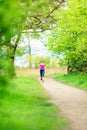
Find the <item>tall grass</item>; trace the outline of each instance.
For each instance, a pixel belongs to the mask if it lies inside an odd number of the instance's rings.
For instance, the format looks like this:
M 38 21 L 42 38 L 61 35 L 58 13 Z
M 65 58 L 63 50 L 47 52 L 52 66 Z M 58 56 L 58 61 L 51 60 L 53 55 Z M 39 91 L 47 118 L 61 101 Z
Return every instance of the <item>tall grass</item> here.
M 87 75 L 85 74 L 72 75 L 68 74 L 56 74 L 51 77 L 55 78 L 57 80 L 72 86 L 85 90 L 87 90 Z
M 46 101 L 50 98 L 41 85 L 37 79 L 30 77 L 25 77 L 21 76 L 23 77 L 17 77 L 11 81 L 11 82 L 8 88 L 5 90 L 0 91 L 0 129 L 3 130 L 63 130 L 63 128 L 67 128 L 67 130 L 68 130 L 67 125 L 67 121 L 58 116 L 59 110 L 52 104 Z

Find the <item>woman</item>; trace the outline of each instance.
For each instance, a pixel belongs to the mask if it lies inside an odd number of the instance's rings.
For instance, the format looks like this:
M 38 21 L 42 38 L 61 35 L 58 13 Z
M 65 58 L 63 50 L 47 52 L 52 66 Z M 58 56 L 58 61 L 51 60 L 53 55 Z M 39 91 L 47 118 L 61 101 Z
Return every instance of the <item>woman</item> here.
M 45 72 L 45 67 L 44 60 L 42 60 L 39 66 L 40 66 L 40 77 L 42 81 L 43 82 L 44 82 L 44 78 L 43 80 Z

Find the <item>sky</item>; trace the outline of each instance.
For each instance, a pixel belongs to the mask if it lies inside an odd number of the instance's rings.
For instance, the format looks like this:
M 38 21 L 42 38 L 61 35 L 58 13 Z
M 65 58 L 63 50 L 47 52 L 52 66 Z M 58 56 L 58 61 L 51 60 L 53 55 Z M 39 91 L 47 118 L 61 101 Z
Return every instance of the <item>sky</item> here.
M 48 50 L 46 46 L 45 48 L 45 45 L 39 40 L 32 39 L 30 42 L 31 47 L 31 51 L 32 55 L 46 56 L 51 54 L 49 52 Z
M 32 56 L 44 56 L 42 57 L 46 56 L 50 56 L 50 52 L 48 51 L 47 46 L 46 48 L 43 42 L 42 43 L 43 39 L 42 41 L 43 37 L 39 39 L 29 39 L 29 41 L 31 48 L 31 52 Z M 28 39 L 24 36 L 23 35 L 22 39 L 19 44 L 20 47 L 23 46 L 27 47 L 26 48 L 26 52 L 23 56 L 19 57 L 16 57 L 15 60 L 15 65 L 21 67 L 27 67 L 28 65 L 27 59 L 28 55 Z

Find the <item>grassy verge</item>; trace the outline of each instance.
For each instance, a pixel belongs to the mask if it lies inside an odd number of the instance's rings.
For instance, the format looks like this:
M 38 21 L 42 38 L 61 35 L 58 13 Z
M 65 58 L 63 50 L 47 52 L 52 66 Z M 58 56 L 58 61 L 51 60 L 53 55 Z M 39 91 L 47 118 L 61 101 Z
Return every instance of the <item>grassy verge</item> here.
M 56 74 L 51 77 L 55 78 L 57 80 L 72 86 L 85 90 L 87 90 L 87 75 L 81 74 L 77 75 L 63 74 Z
M 58 116 L 58 114 L 59 110 L 53 104 L 46 102 L 49 98 L 49 97 L 37 79 L 29 77 L 17 77 L 11 81 L 10 85 L 6 90 L 2 91 L 0 91 L 0 129 L 3 130 L 62 130 L 67 127 L 67 121 Z M 68 130 L 68 128 L 66 129 Z

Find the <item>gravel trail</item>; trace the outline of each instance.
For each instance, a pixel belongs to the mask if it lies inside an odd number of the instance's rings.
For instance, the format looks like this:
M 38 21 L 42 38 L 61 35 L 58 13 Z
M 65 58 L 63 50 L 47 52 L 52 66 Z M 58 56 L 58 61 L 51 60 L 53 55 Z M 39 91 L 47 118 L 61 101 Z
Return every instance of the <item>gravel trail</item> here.
M 69 86 L 54 80 L 55 79 L 45 78 L 45 82 L 41 84 L 43 85 L 43 86 L 46 90 L 51 96 L 52 98 L 51 97 L 51 102 L 52 102 L 60 108 L 61 110 L 62 115 L 68 119 L 69 119 L 70 123 L 70 128 L 73 130 L 87 130 L 87 91 L 85 91 Z

